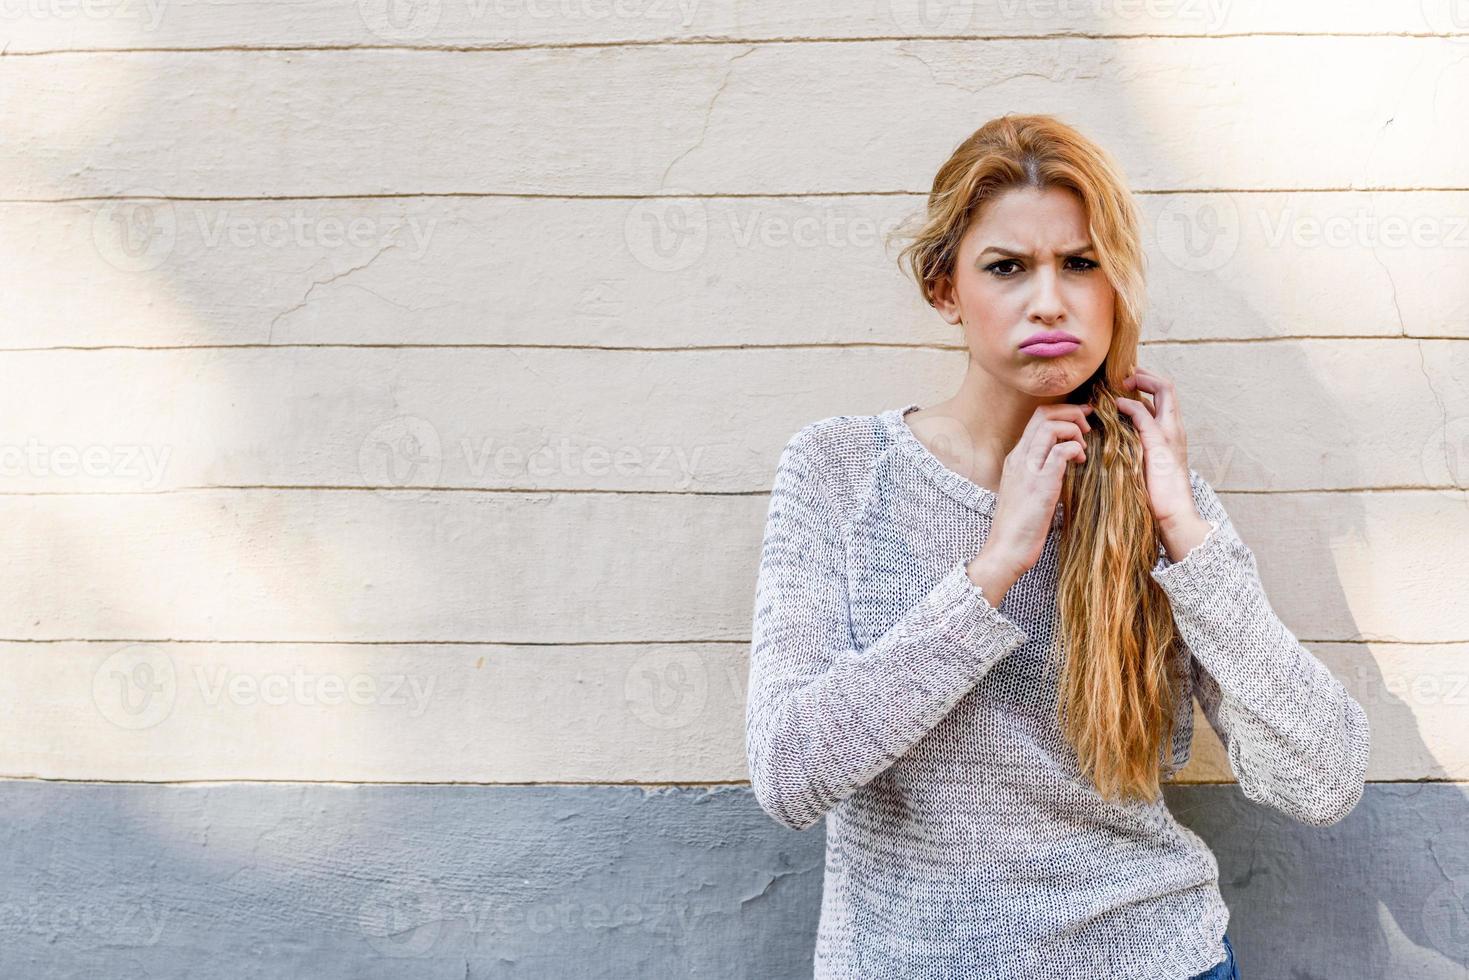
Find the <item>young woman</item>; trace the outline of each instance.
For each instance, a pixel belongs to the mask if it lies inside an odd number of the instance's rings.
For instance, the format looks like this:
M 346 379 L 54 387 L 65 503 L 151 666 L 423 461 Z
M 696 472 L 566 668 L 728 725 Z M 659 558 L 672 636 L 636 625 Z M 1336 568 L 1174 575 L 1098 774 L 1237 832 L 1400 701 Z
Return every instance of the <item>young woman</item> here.
M 1209 483 L 1188 465 L 1179 395 L 1169 379 L 1135 366 L 1145 291 L 1136 207 L 1109 154 L 1051 116 L 1001 116 L 974 132 L 936 173 L 923 225 L 903 252 L 928 303 L 964 333 L 969 367 L 957 392 L 938 404 L 819 419 L 798 430 L 782 452 L 770 500 L 755 598 L 746 735 L 751 784 L 759 804 L 778 822 L 802 831 L 826 817 L 826 863 L 815 958 L 815 977 L 872 980 L 975 978 L 1176 980 L 1237 977 L 1215 858 L 1203 840 L 1173 819 L 1160 786 L 1188 761 L 1196 696 L 1245 795 L 1315 827 L 1340 821 L 1362 796 L 1370 729 L 1361 707 L 1274 614 L 1253 559 Z

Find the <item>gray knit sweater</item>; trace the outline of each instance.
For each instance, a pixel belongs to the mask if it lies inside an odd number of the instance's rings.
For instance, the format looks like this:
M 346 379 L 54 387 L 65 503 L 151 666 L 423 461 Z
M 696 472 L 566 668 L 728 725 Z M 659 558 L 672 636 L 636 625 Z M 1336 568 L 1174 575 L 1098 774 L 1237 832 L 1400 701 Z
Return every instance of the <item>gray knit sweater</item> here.
M 769 504 L 754 609 L 745 737 L 754 797 L 776 821 L 801 831 L 827 817 L 824 887 L 815 952 L 815 978 L 927 980 L 959 978 L 1184 980 L 1224 959 L 1222 939 L 1230 915 L 1219 894 L 1217 861 L 1203 840 L 1175 820 L 1162 798 L 1148 805 L 1105 802 L 1085 777 L 1056 723 L 1055 596 L 1060 506 L 1040 559 L 993 608 L 964 572 L 987 535 L 998 496 L 948 468 L 920 442 L 905 420 L 916 404 L 874 415 L 829 417 L 800 428 L 782 452 Z M 1263 591 L 1255 563 L 1209 483 L 1190 469 L 1195 501 L 1211 527 L 1206 539 L 1177 563 L 1161 547 L 1152 574 L 1170 599 L 1192 681 L 1176 707 L 1176 737 L 1159 762 L 1168 777 L 1189 760 L 1194 696 L 1227 749 L 1229 763 L 1244 795 L 1310 825 L 1325 826 L 1344 818 L 1362 796 L 1370 732 L 1363 709 L 1276 616 Z

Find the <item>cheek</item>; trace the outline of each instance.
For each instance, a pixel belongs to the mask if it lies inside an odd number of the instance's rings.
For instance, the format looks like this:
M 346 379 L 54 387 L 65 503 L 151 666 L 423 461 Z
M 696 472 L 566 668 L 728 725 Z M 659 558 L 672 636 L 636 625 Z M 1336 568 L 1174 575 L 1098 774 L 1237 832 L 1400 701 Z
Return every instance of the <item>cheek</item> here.
M 1110 284 L 1104 278 L 1099 278 L 1094 286 L 1088 291 L 1086 299 L 1089 309 L 1098 314 L 1111 314 L 1114 300 L 1114 291 Z
M 1078 321 L 1092 331 L 1109 334 L 1114 324 L 1114 294 L 1110 285 L 1104 280 L 1100 280 L 1100 285 L 1087 284 L 1085 288 L 1079 289 L 1070 295 L 1068 304 L 1071 312 Z
M 1023 312 L 1025 304 L 1019 290 L 1005 288 L 1005 284 L 998 282 L 981 273 L 968 279 L 961 286 L 961 295 L 966 317 L 979 325 L 1004 328 L 1012 325 Z

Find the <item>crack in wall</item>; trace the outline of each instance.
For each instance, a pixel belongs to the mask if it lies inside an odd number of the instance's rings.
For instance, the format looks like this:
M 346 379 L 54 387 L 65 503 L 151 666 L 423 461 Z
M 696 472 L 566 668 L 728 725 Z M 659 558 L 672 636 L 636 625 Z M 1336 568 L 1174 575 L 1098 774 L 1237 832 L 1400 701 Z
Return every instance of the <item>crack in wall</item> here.
M 309 301 L 317 288 L 333 283 L 368 267 L 389 250 L 399 247 L 397 243 L 390 243 L 379 250 L 365 262 L 324 279 L 312 282 L 306 291 L 301 300 L 274 316 L 270 322 L 264 346 L 273 346 L 273 330 L 280 319 L 303 308 Z
M 702 146 L 707 136 L 713 112 L 720 97 L 724 92 L 733 73 L 733 63 L 758 50 L 757 46 L 750 46 L 745 50 L 726 61 L 724 74 L 706 107 L 700 132 L 694 144 L 680 154 L 668 164 L 660 178 L 658 186 L 660 191 L 665 189 L 669 174 L 678 163 Z

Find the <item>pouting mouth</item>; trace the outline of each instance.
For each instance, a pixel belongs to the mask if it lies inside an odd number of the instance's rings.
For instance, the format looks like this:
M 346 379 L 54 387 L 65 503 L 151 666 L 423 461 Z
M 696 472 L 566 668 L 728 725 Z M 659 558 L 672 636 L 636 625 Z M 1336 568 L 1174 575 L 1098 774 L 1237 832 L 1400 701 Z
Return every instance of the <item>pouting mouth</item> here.
M 1020 348 L 1039 344 L 1070 343 L 1080 344 L 1080 339 L 1064 331 L 1049 331 L 1032 335 L 1020 343 Z

